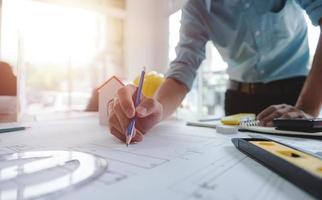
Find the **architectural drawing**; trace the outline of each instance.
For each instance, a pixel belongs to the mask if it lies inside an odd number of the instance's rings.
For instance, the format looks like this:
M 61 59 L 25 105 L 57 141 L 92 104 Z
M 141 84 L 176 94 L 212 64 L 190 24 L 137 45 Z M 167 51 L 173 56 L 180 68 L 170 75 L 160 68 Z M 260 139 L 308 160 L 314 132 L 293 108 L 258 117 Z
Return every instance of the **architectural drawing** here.
M 0 155 L 14 152 L 42 150 L 64 150 L 82 152 L 98 156 L 104 159 L 107 163 L 108 169 L 103 172 L 101 176 L 82 186 L 61 195 L 52 197 L 52 199 L 177 199 L 196 199 L 200 200 L 215 199 L 296 199 L 312 199 L 312 197 L 266 168 L 246 156 L 237 150 L 231 142 L 231 137 L 249 137 L 247 133 L 239 133 L 235 135 L 225 135 L 216 133 L 213 129 L 204 129 L 184 126 L 184 122 L 165 122 L 154 128 L 150 133 L 146 135 L 141 143 L 131 145 L 127 148 L 124 144 L 109 134 L 107 128 L 98 125 L 95 117 L 88 117 L 83 119 L 75 119 L 67 121 L 55 122 L 49 121 L 34 127 L 23 134 L 14 136 L 8 135 L 0 138 Z M 23 179 L 24 185 L 33 184 L 39 180 Z M 68 171 L 72 170 L 76 167 L 71 164 L 65 167 Z M 48 178 L 63 171 L 48 173 Z M 0 199 L 5 199 L 4 193 L 0 193 Z M 320 142 L 314 145 L 321 145 Z

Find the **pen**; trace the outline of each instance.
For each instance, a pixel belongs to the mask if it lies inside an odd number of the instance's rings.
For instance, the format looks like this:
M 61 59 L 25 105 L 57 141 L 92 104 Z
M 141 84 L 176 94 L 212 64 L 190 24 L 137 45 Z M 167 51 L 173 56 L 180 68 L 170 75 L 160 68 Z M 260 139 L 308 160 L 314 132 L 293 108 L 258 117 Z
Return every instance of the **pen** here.
M 27 129 L 31 127 L 11 127 L 9 128 L 0 128 L 0 133 L 4 133 L 18 131 L 26 130 Z
M 141 73 L 140 79 L 137 91 L 135 102 L 135 109 L 140 103 L 140 102 L 142 91 L 143 84 L 144 80 L 145 72 L 145 67 L 144 67 Z M 126 145 L 128 146 L 131 142 L 133 135 L 135 125 L 136 121 L 136 117 L 133 117 L 131 120 L 127 130 L 126 141 Z

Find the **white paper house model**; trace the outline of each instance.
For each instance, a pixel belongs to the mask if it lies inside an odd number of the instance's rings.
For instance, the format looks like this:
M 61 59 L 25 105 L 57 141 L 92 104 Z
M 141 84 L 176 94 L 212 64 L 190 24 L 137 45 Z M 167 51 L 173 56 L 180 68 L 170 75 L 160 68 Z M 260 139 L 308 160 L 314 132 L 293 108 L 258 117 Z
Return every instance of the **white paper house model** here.
M 98 106 L 99 116 L 99 121 L 100 125 L 108 125 L 107 118 L 108 118 L 107 107 L 108 102 L 113 99 L 115 95 L 118 90 L 119 89 L 124 86 L 124 85 L 121 80 L 120 80 L 115 76 L 113 76 L 109 79 L 103 84 L 98 88 L 99 102 Z

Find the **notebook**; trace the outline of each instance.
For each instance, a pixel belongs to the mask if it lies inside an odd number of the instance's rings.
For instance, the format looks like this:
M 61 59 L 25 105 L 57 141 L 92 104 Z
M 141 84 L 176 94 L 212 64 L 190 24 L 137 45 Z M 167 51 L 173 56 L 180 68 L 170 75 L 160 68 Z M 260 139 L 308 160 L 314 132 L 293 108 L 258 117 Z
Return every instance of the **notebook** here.
M 224 125 L 233 125 L 237 126 L 240 125 L 241 122 L 247 122 L 254 121 L 256 119 L 256 115 L 253 113 L 240 113 L 238 114 L 232 115 L 224 117 L 221 119 L 221 123 Z

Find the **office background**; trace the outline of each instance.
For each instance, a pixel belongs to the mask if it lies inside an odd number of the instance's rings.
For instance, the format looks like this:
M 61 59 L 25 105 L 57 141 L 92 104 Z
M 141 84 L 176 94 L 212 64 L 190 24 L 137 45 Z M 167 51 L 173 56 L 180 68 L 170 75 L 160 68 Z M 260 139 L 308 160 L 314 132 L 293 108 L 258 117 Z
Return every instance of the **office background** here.
M 153 70 L 164 73 L 170 61 L 176 57 L 174 49 L 179 38 L 180 21 L 181 15 L 180 7 L 184 4 L 185 0 L 71 0 L 1 0 L 1 23 L 0 52 L 1 60 L 9 64 L 18 78 L 20 97 L 24 111 L 31 115 L 37 115 L 63 111 L 80 111 L 85 110 L 94 89 L 112 75 L 116 75 L 126 81 L 131 81 L 138 75 L 142 65 L 147 66 L 148 70 Z M 192 90 L 183 103 L 177 114 L 182 116 L 189 111 L 203 115 L 223 115 L 224 94 L 227 77 L 225 72 L 226 66 L 213 46 L 209 41 L 207 45 L 207 58 L 203 63 Z M 307 18 L 309 29 L 309 39 L 311 54 L 315 49 L 319 34 L 319 27 L 313 27 Z

